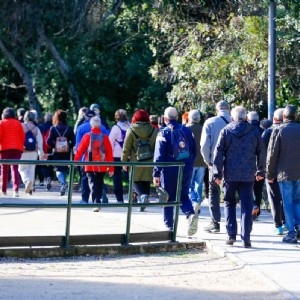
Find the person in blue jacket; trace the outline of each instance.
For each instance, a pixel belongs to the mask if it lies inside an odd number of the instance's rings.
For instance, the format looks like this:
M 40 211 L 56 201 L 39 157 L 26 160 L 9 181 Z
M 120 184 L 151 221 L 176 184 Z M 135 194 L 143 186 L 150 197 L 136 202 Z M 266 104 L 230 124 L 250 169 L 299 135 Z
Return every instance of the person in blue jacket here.
M 160 130 L 156 139 L 154 158 L 154 162 L 175 162 L 176 160 L 173 155 L 173 145 L 171 137 L 171 130 L 180 129 L 183 131 L 187 141 L 190 153 L 188 158 L 184 159 L 185 164 L 183 172 L 181 195 L 181 209 L 188 219 L 188 236 L 193 235 L 197 232 L 198 226 L 198 214 L 195 214 L 191 201 L 189 198 L 189 187 L 193 170 L 193 165 L 196 155 L 196 145 L 192 133 L 190 129 L 178 123 L 178 111 L 173 107 L 168 107 L 164 113 L 164 119 L 167 126 Z M 169 196 L 169 202 L 175 202 L 176 200 L 177 180 L 179 167 L 165 167 L 155 166 L 153 173 L 153 181 L 155 186 L 160 186 L 168 192 Z M 163 212 L 164 220 L 165 224 L 169 230 L 173 230 L 174 220 L 174 207 L 164 207 Z

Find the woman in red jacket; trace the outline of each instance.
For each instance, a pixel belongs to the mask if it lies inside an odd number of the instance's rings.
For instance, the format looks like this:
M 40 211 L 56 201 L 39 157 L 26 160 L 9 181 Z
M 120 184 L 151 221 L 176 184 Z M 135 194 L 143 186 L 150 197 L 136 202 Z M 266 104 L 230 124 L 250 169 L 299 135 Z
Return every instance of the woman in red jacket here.
M 20 159 L 24 149 L 25 134 L 21 124 L 16 118 L 15 111 L 11 108 L 8 107 L 3 110 L 2 116 L 2 120 L 0 122 L 0 159 Z M 18 171 L 18 165 L 11 165 L 12 180 L 13 182 L 14 197 L 19 197 L 19 193 L 20 177 Z M 9 165 L 1 165 L 2 183 L 2 193 L 4 196 L 7 194 L 7 190 L 9 171 Z
M 90 123 L 92 128 L 90 133 L 86 133 L 83 137 L 77 149 L 76 154 L 74 158 L 75 161 L 80 161 L 83 155 L 85 161 L 103 161 L 112 162 L 114 161 L 113 157 L 112 148 L 111 144 L 107 135 L 102 134 L 100 129 L 101 123 L 100 117 L 96 116 L 91 118 Z M 102 191 L 104 176 L 107 171 L 109 172 L 109 177 L 113 176 L 114 172 L 114 166 L 85 166 L 85 171 L 87 175 L 93 203 L 101 203 Z M 99 212 L 99 207 L 92 210 L 95 212 Z

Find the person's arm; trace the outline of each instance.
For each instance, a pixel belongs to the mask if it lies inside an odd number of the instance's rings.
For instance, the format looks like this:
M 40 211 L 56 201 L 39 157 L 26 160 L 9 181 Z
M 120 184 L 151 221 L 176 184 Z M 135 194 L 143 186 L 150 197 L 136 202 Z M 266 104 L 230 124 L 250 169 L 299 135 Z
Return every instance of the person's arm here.
M 269 143 L 267 152 L 266 169 L 266 177 L 269 182 L 273 182 L 275 175 L 276 166 L 278 161 L 280 150 L 281 145 L 281 141 L 280 130 L 274 129 L 272 132 Z
M 113 154 L 112 146 L 110 141 L 107 135 L 103 135 L 103 139 L 105 151 L 105 161 L 112 162 L 114 161 Z M 110 178 L 114 173 L 114 166 L 108 166 L 108 170 Z
M 37 126 L 36 128 L 37 132 L 36 138 L 37 144 L 37 148 L 40 159 L 43 159 L 45 155 L 44 153 L 43 146 L 43 138 L 40 130 Z
M 203 157 L 204 161 L 208 166 L 211 165 L 211 135 L 210 126 L 206 123 L 204 123 L 201 136 L 200 143 L 201 153 Z
M 222 179 L 223 174 L 224 162 L 225 153 L 226 145 L 226 132 L 224 128 L 220 133 L 214 152 L 213 157 L 213 167 L 215 168 L 214 177 L 215 180 L 217 184 L 220 184 Z
M 157 136 L 156 139 L 153 162 L 166 162 L 167 154 L 167 148 L 166 131 L 160 131 Z M 154 166 L 153 171 L 153 182 L 155 186 L 159 186 L 160 184 L 160 177 L 162 169 L 162 167 L 158 166 Z

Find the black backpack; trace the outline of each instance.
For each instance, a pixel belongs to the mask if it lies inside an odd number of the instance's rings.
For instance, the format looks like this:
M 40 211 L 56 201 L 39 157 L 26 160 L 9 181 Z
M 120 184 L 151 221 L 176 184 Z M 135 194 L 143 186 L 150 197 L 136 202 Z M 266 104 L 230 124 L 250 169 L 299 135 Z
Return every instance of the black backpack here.
M 25 151 L 34 151 L 36 150 L 37 140 L 36 142 L 36 137 L 33 133 L 32 131 L 35 127 L 35 126 L 30 130 L 26 124 L 23 124 L 26 126 L 27 130 L 27 132 L 25 134 L 25 138 L 24 147 Z
M 151 137 L 153 133 L 155 128 L 153 128 L 150 134 L 147 138 L 148 139 L 141 139 L 130 127 L 130 129 L 136 138 L 137 139 L 136 144 L 136 157 L 138 161 L 142 161 L 151 159 L 154 155 L 151 145 L 150 137 Z

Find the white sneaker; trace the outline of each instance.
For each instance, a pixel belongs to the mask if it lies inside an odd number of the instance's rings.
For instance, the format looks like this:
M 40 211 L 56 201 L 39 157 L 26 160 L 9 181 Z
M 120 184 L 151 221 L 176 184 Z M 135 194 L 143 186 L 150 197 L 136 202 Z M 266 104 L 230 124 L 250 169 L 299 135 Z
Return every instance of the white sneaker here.
M 198 216 L 197 214 L 193 214 L 189 216 L 188 221 L 188 236 L 192 236 L 192 235 L 196 234 L 198 227 Z
M 25 186 L 25 193 L 27 193 L 27 195 L 30 191 L 32 186 L 32 182 L 29 180 L 27 180 Z
M 192 204 L 196 215 L 197 214 L 198 216 L 200 209 L 200 203 L 196 202 L 193 202 Z
M 95 207 L 95 209 L 94 207 L 92 211 L 94 212 L 98 212 L 102 209 L 99 207 Z
M 18 198 L 19 196 L 18 190 L 17 192 L 16 190 L 13 194 L 13 198 L 14 197 Z

